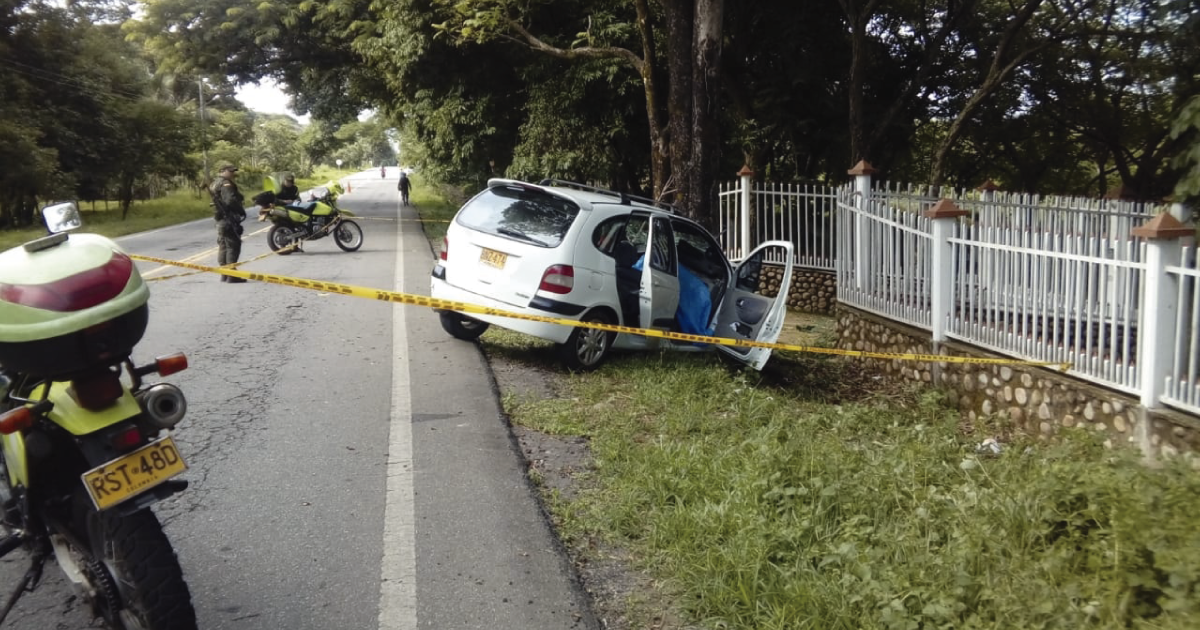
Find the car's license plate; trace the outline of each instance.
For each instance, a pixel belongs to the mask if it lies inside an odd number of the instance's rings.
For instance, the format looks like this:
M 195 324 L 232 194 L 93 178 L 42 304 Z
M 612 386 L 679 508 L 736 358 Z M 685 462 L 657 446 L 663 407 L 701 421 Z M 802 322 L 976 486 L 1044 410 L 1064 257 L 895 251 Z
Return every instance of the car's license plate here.
M 482 263 L 501 269 L 505 266 L 507 259 L 507 254 L 482 247 L 480 259 Z
M 168 436 L 82 474 L 82 479 L 97 509 L 102 510 L 111 507 L 183 472 L 187 467 L 179 453 L 172 438 Z

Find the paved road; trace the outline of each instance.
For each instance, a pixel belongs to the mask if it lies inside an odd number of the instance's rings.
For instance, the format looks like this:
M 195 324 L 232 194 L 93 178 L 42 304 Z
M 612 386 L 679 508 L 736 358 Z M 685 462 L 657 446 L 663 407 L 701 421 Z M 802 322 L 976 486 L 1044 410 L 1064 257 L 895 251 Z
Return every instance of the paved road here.
M 555 630 L 598 627 L 526 484 L 521 461 L 499 412 L 494 386 L 477 348 L 444 335 L 432 311 L 260 283 L 225 284 L 209 273 L 152 282 L 150 328 L 134 354 L 141 361 L 181 349 L 188 354 L 192 368 L 170 378 L 189 395 L 189 414 L 176 435 L 190 464 L 191 489 L 156 508 L 178 550 L 204 630 L 453 629 L 498 628 Z M 395 175 L 382 181 L 375 170 L 358 175 L 340 204 L 364 217 L 365 244 L 359 252 L 343 253 L 329 238 L 308 244 L 304 253 L 255 261 L 246 269 L 426 294 L 432 255 L 412 212 L 396 204 Z M 52 565 L 42 588 L 22 600 L 5 627 L 43 630 L 95 627 Z M 203 221 L 119 239 L 129 252 L 214 264 L 212 222 Z M 264 224 L 249 221 L 242 259 L 266 252 Z M 0 585 L 13 583 L 21 571 L 21 553 L 0 561 Z M 148 278 L 182 271 L 138 264 Z

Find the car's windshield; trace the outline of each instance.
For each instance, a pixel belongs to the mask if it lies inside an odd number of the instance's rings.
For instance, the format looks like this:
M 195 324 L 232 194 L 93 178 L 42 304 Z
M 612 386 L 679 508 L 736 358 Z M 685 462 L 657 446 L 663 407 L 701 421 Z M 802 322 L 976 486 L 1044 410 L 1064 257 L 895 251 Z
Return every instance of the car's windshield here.
M 570 201 L 535 190 L 514 187 L 498 186 L 489 189 L 471 200 L 460 211 L 457 218 L 459 223 L 474 230 L 503 236 L 542 247 L 556 247 L 561 243 L 579 211 L 579 207 Z

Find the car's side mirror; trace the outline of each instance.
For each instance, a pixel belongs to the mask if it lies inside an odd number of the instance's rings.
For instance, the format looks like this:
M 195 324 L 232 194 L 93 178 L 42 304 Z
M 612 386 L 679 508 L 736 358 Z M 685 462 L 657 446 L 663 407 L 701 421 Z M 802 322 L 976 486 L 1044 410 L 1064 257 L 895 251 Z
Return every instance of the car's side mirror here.
M 75 202 L 64 202 L 46 206 L 41 210 L 47 229 L 51 233 L 59 233 L 79 228 L 83 224 L 81 215 Z

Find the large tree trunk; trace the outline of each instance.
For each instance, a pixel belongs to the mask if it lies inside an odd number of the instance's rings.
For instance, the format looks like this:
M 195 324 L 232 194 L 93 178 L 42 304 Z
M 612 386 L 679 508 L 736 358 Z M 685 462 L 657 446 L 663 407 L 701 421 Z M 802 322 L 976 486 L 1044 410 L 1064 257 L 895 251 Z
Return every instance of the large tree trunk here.
M 848 22 L 851 51 L 851 60 L 847 87 L 848 93 L 848 118 L 851 158 L 851 164 L 868 159 L 867 135 L 863 101 L 863 94 L 869 59 L 868 54 L 868 35 L 866 31 L 867 24 L 874 13 L 878 0 L 869 0 L 864 3 L 860 0 L 839 0 Z
M 659 92 L 655 78 L 655 73 L 658 65 L 653 32 L 650 26 L 650 17 L 647 0 L 636 0 L 637 21 L 643 44 L 643 56 L 640 71 L 645 91 L 646 105 L 650 134 L 651 183 L 654 198 L 661 198 L 670 170 L 668 156 L 667 133 L 663 126 Z
M 693 79 L 691 53 L 694 23 L 694 0 L 660 0 L 665 12 L 668 48 L 667 63 L 669 86 L 667 103 L 668 117 L 668 137 L 670 177 L 663 191 L 671 201 L 685 205 L 686 182 L 691 178 L 692 165 L 690 140 L 692 132 L 691 83 Z
M 720 136 L 718 106 L 721 93 L 720 76 L 721 40 L 724 0 L 660 0 L 665 11 L 668 40 L 668 68 L 670 87 L 668 100 L 671 183 L 666 192 L 674 192 L 674 200 L 686 215 L 710 227 L 716 224 L 714 200 L 720 153 Z
M 693 116 L 692 155 L 696 170 L 684 197 L 693 200 L 689 205 L 691 216 L 715 234 L 718 222 L 716 198 L 718 170 L 720 166 L 721 150 L 720 122 L 722 31 L 724 11 L 724 0 L 696 0 L 693 58 L 692 104 Z

